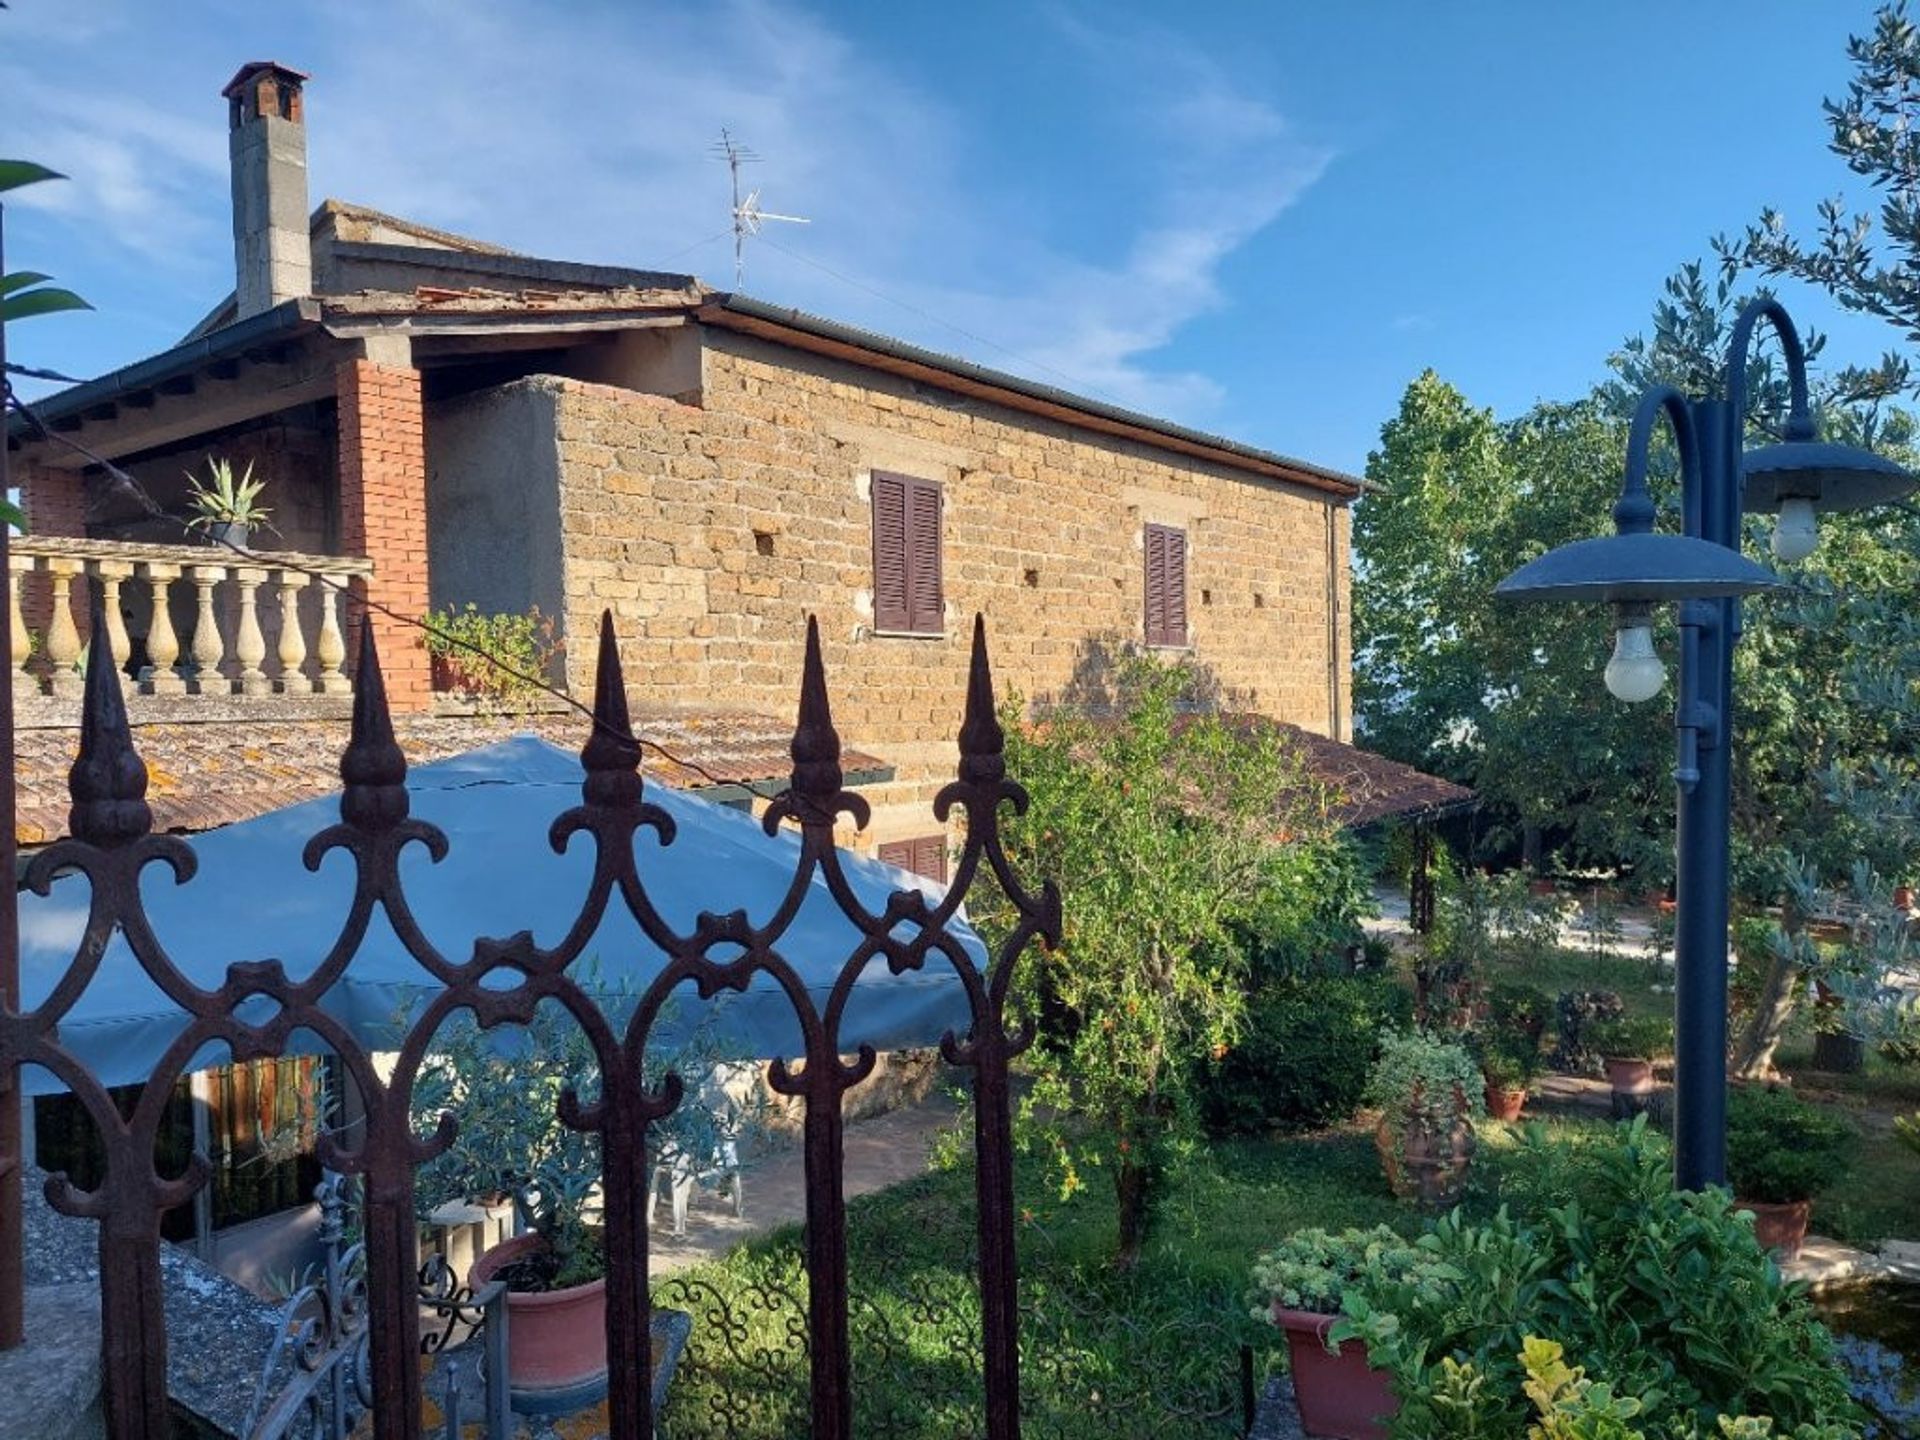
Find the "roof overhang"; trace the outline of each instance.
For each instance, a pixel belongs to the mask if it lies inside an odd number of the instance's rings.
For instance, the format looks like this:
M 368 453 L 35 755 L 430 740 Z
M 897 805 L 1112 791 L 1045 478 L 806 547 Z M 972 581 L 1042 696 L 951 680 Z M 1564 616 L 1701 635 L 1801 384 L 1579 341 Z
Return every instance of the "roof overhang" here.
M 89 420 L 111 419 L 122 404 L 145 409 L 164 396 L 190 396 L 208 371 L 230 381 L 241 364 L 283 363 L 305 340 L 319 331 L 322 310 L 318 301 L 302 298 L 289 300 L 262 313 L 185 342 L 169 350 L 31 403 L 34 416 L 56 434 L 80 430 Z M 38 431 L 26 415 L 10 415 L 6 431 L 10 446 L 17 447 L 38 440 Z

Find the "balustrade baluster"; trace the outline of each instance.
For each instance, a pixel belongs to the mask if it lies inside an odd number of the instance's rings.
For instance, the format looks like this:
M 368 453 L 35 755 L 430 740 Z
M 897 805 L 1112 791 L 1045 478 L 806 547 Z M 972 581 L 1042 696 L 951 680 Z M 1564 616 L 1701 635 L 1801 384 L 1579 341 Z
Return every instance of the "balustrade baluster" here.
M 105 636 L 94 636 L 92 643 L 107 645 L 123 689 L 131 688 L 125 668 L 130 655 L 130 640 L 121 606 L 121 590 L 123 582 L 133 574 L 133 564 L 127 561 L 101 560 L 93 562 L 92 567 L 100 582 L 102 593 L 101 617 Z
M 147 639 L 148 662 L 139 675 L 142 690 L 157 695 L 177 695 L 185 693 L 187 683 L 175 668 L 181 653 L 181 646 L 173 622 L 170 605 L 170 583 L 181 574 L 181 566 L 154 562 L 141 562 L 138 567 L 139 576 L 148 582 L 151 601 L 151 617 Z
M 32 657 L 32 638 L 25 621 L 22 605 L 23 577 L 34 568 L 33 557 L 21 555 L 16 548 L 9 556 L 8 577 L 9 623 L 12 637 L 14 674 L 12 678 L 15 697 L 35 697 L 41 693 L 38 678 L 29 670 L 28 663 Z
M 339 619 L 339 596 L 330 583 L 316 573 L 310 582 L 318 594 L 320 605 L 320 625 L 314 649 L 317 662 L 316 688 L 323 694 L 344 694 L 352 692 L 351 678 L 345 673 L 346 649 Z
M 233 569 L 237 592 L 237 617 L 234 657 L 238 663 L 237 680 L 240 693 L 251 696 L 271 693 L 273 686 L 262 667 L 267 652 L 264 634 L 260 623 L 258 591 L 268 572 L 263 569 L 243 566 Z
M 48 563 L 52 592 L 52 610 L 46 637 L 46 648 L 50 663 L 49 688 L 56 697 L 77 698 L 83 691 L 83 677 L 78 666 L 83 644 L 72 614 L 72 581 L 81 570 L 81 561 L 53 556 Z
M 276 688 L 286 694 L 308 694 L 315 688 L 305 672 L 307 645 L 299 613 L 299 598 L 303 579 L 296 570 L 275 571 L 275 581 L 278 586 L 280 626 L 276 656 L 281 666 Z
M 191 645 L 191 656 L 195 671 L 193 691 L 200 694 L 225 694 L 229 688 L 219 669 L 225 649 L 214 606 L 214 586 L 226 577 L 227 569 L 221 565 L 196 565 L 190 568 L 197 595 L 197 614 Z

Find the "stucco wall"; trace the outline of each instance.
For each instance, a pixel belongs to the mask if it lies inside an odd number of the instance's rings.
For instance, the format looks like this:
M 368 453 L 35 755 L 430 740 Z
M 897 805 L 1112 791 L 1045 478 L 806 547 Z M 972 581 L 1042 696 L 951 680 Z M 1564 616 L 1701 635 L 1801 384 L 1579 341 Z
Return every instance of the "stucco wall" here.
M 896 764 L 901 781 L 878 794 L 873 840 L 933 830 L 924 802 L 952 771 L 972 612 L 986 612 L 1000 687 L 1032 697 L 1062 693 L 1085 669 L 1093 636 L 1136 641 L 1142 636 L 1144 524 L 1174 524 L 1188 531 L 1191 648 L 1238 703 L 1322 732 L 1348 733 L 1347 514 L 1318 494 L 952 396 L 731 333 L 707 331 L 700 407 L 577 381 L 553 381 L 568 635 L 588 635 L 603 605 L 617 615 L 630 685 L 647 704 L 725 703 L 786 715 L 795 704 L 806 614 L 818 613 L 841 737 Z M 873 635 L 869 480 L 876 467 L 942 483 L 946 635 L 929 639 Z M 567 665 L 576 691 L 590 684 L 591 647 L 573 643 Z
M 435 609 L 472 603 L 489 613 L 524 613 L 535 607 L 555 618 L 563 612 L 555 411 L 559 382 L 538 376 L 428 406 L 426 428 L 428 533 L 430 597 Z

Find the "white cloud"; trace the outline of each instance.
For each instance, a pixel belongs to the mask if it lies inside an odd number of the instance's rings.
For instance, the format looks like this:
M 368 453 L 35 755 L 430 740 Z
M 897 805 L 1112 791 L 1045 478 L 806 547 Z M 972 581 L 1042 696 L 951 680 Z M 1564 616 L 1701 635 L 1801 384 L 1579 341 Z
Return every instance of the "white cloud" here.
M 11 147 L 68 169 L 77 182 L 39 200 L 143 256 L 186 249 L 224 271 L 226 212 L 224 120 L 214 90 L 240 60 L 269 54 L 314 72 L 308 96 L 313 189 L 544 255 L 694 270 L 721 287 L 732 284 L 725 171 L 707 152 L 724 124 L 767 158 L 748 174 L 767 208 L 807 214 L 814 223 L 751 242 L 749 291 L 1130 405 L 1202 423 L 1220 401 L 1218 383 L 1201 371 L 1165 369 L 1155 357 L 1193 319 L 1223 304 L 1221 267 L 1315 183 L 1331 154 L 1299 137 L 1281 111 L 1175 33 L 1052 12 L 1041 35 L 1105 112 L 1096 117 L 1119 201 L 1100 230 L 1072 225 L 1073 195 L 1051 191 L 986 149 L 968 107 L 993 103 L 977 84 L 929 95 L 813 13 L 769 0 L 723 0 L 699 7 L 397 0 L 374 6 L 253 7 L 203 0 L 195 24 L 127 11 L 122 0 L 85 0 L 95 88 L 75 94 L 0 65 Z M 216 295 L 192 295 L 182 308 L 193 319 Z

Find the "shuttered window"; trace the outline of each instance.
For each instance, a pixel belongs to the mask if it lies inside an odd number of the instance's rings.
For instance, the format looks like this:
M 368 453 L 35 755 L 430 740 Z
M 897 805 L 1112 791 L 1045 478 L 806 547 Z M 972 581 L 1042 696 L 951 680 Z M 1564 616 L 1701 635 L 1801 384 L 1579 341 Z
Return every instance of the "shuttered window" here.
M 883 862 L 943 883 L 948 880 L 948 857 L 946 837 L 941 834 L 883 843 L 878 847 L 878 858 Z
M 1189 642 L 1187 611 L 1187 536 L 1184 530 L 1150 523 L 1145 530 L 1145 641 L 1150 646 L 1185 647 Z
M 886 632 L 937 635 L 945 632 L 941 555 L 942 490 L 937 482 L 877 471 L 872 476 L 873 546 L 875 589 L 875 629 Z

